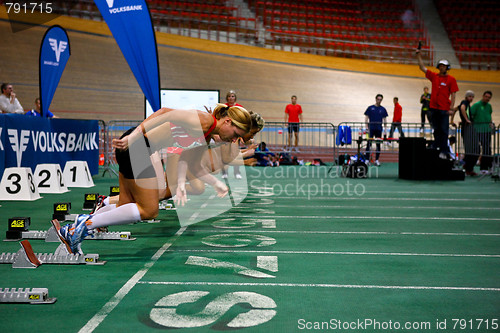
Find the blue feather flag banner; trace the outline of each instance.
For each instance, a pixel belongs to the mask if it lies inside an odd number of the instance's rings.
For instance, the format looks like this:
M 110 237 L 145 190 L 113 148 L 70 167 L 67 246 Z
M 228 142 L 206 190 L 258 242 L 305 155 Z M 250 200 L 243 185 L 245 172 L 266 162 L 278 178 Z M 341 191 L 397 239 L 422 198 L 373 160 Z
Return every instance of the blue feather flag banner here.
M 41 113 L 42 117 L 47 117 L 49 108 L 63 72 L 71 54 L 70 49 L 70 44 L 68 36 L 66 32 L 62 27 L 56 25 L 49 28 L 46 32 L 42 40 L 39 58 L 39 84 L 41 107 Z
M 160 89 L 159 70 L 156 39 L 150 13 L 144 0 L 95 0 L 96 5 L 108 26 L 124 56 L 146 98 L 156 112 L 161 107 L 160 100 Z

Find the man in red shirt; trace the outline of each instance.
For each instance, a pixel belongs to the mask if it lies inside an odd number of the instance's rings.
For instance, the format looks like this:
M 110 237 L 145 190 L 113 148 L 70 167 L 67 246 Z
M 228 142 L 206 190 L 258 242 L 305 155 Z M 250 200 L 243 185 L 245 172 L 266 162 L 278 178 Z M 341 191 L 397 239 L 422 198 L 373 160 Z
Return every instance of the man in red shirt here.
M 294 149 L 299 153 L 298 147 L 300 124 L 298 124 L 302 121 L 302 110 L 301 106 L 297 102 L 297 98 L 294 94 L 291 98 L 292 103 L 287 105 L 285 111 L 285 122 L 288 122 L 288 134 L 289 132 L 288 140 L 288 144 L 290 151 L 293 149 L 291 144 L 292 138 L 292 132 L 296 133 L 295 134 L 295 145 Z
M 398 97 L 394 97 L 393 102 L 394 100 L 394 109 L 393 120 L 390 131 L 389 138 L 393 138 L 394 130 L 397 129 L 400 135 L 400 137 L 404 137 L 404 132 L 403 132 L 401 124 L 402 120 L 402 108 L 398 101 Z
M 439 157 L 445 159 L 450 158 L 450 152 L 448 144 L 449 124 L 449 118 L 453 113 L 456 93 L 459 89 L 455 78 L 447 73 L 451 66 L 448 61 L 444 59 L 439 61 L 436 67 L 439 69 L 439 73 L 435 73 L 429 70 L 424 66 L 419 49 L 416 52 L 420 70 L 425 73 L 426 78 L 430 80 L 432 84 L 431 98 L 430 102 L 431 120 L 434 131 L 434 148 L 439 149 L 440 151 Z

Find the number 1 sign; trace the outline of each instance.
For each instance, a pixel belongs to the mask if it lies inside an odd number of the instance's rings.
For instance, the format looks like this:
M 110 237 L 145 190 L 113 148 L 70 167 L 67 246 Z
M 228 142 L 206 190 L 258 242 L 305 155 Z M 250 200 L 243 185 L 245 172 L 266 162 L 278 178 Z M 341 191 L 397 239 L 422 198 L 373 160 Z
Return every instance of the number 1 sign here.
M 94 183 L 91 175 L 86 161 L 68 161 L 65 166 L 63 174 L 65 183 L 67 187 L 93 187 Z

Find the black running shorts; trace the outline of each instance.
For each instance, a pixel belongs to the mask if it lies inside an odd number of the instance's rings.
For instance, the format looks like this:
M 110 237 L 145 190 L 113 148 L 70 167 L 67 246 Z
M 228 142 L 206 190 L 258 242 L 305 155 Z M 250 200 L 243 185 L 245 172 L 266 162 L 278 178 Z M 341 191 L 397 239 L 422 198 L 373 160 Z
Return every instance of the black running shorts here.
M 119 166 L 119 172 L 127 179 L 138 179 L 155 178 L 156 174 L 154 168 L 152 164 L 149 159 L 149 164 L 147 167 L 140 171 L 138 175 L 134 175 L 130 155 L 130 146 L 129 149 L 124 150 L 116 149 L 115 154 L 116 160 Z M 128 135 L 135 130 L 135 127 L 126 131 L 120 138 L 120 139 Z M 149 143 L 146 138 L 146 144 L 149 148 Z M 138 158 L 143 158 L 142 156 Z

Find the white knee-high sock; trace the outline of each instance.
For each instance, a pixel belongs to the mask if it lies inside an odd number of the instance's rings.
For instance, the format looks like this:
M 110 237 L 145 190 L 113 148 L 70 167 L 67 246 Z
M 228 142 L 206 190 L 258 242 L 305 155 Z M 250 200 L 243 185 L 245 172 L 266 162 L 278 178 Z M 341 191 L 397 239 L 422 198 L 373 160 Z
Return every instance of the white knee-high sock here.
M 140 213 L 136 203 L 129 203 L 103 213 L 91 216 L 90 219 L 91 223 L 87 228 L 91 229 L 110 226 L 115 225 L 120 225 L 133 223 L 137 222 L 141 220 Z
M 98 210 L 93 214 L 94 216 L 100 214 L 104 213 L 116 208 L 116 204 L 114 204 L 110 205 L 104 206 Z

